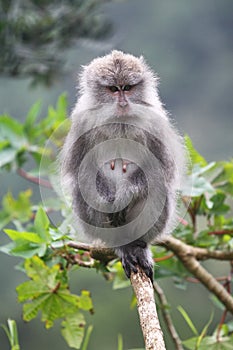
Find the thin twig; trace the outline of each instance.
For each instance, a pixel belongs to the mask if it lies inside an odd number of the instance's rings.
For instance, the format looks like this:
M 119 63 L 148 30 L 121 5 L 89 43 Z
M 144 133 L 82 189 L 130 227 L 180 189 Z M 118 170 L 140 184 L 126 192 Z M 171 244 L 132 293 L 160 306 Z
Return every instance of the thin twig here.
M 220 230 L 212 231 L 208 232 L 208 235 L 220 235 L 229 234 L 229 235 L 233 234 L 233 230 L 223 229 L 225 230 Z
M 80 250 L 89 251 L 94 248 L 90 245 L 82 242 L 75 242 L 71 241 L 67 243 L 67 247 L 68 246 L 72 248 Z
M 159 262 L 168 260 L 174 256 L 174 253 L 170 253 L 170 254 L 163 256 L 155 258 L 154 259 L 155 262 Z
M 181 340 L 178 335 L 175 328 L 171 318 L 170 314 L 168 310 L 168 302 L 162 288 L 158 285 L 158 283 L 154 281 L 154 289 L 159 300 L 161 305 L 161 310 L 167 327 L 175 345 L 176 349 L 177 350 L 181 350 L 185 349 L 183 348 Z
M 19 175 L 25 179 L 31 182 L 42 186 L 48 188 L 52 189 L 53 188 L 50 182 L 46 180 L 42 179 L 38 177 L 36 177 L 30 174 L 23 169 L 22 168 L 18 168 L 17 171 L 18 175 Z

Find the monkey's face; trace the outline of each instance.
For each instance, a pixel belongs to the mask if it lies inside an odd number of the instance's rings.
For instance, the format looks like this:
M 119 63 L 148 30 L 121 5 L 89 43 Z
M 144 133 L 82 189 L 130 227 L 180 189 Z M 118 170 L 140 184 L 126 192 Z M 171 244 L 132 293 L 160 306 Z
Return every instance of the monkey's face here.
M 153 89 L 154 82 L 149 70 L 146 67 L 142 60 L 133 56 L 124 54 L 118 51 L 113 51 L 110 55 L 94 60 L 90 65 L 85 67 L 82 77 L 83 92 L 92 97 L 92 102 L 94 98 L 94 104 L 101 107 L 104 105 L 109 104 L 115 108 L 116 115 L 127 115 L 130 111 L 132 104 L 148 104 L 146 100 L 145 86 L 151 86 Z M 149 84 L 147 80 L 151 80 Z
M 134 85 L 127 83 L 123 85 L 115 85 L 105 86 L 105 93 L 107 102 L 112 103 L 116 106 L 116 109 L 117 115 L 125 115 L 130 112 L 130 107 L 132 103 L 138 103 L 138 101 L 142 100 L 142 96 L 143 92 L 140 86 L 141 81 L 140 83 Z

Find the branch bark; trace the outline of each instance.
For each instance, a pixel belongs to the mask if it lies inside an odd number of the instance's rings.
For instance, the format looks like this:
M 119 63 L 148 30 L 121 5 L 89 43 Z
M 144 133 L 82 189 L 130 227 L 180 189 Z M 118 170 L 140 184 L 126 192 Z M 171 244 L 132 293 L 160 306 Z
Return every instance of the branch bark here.
M 166 350 L 166 349 L 163 337 L 163 333 L 161 329 L 155 303 L 153 286 L 150 280 L 142 270 L 138 268 L 138 273 L 131 273 L 130 280 L 136 296 L 137 301 L 137 305 L 140 321 L 141 328 L 143 333 L 145 344 L 145 349 L 148 350 Z
M 216 295 L 219 300 L 223 303 L 228 310 L 233 314 L 233 298 L 220 283 L 218 283 L 216 279 L 207 271 L 203 268 L 197 260 L 198 253 L 200 253 L 200 249 L 188 245 L 175 238 L 170 236 L 163 241 L 169 250 L 173 251 L 175 254 L 182 262 L 187 269 L 189 271 L 211 292 Z

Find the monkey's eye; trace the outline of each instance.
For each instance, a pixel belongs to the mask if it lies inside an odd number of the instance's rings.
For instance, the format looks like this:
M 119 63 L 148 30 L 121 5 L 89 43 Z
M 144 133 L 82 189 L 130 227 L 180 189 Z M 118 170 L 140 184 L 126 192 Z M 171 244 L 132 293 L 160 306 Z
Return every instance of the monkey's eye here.
M 111 86 L 110 85 L 109 90 L 114 93 L 120 90 L 119 89 L 117 86 Z
M 132 89 L 132 85 L 126 85 L 123 87 L 123 91 L 130 91 Z

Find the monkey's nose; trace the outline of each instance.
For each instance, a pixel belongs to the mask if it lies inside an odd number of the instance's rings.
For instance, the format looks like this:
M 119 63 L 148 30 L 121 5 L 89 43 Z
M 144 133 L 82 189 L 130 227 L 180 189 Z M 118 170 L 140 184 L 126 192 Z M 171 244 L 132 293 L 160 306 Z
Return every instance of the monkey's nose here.
M 121 108 L 125 108 L 128 104 L 128 103 L 123 91 L 119 91 L 119 96 L 118 101 L 119 105 Z
M 129 103 L 125 100 L 119 100 L 119 105 L 121 108 L 125 108 L 128 104 Z

